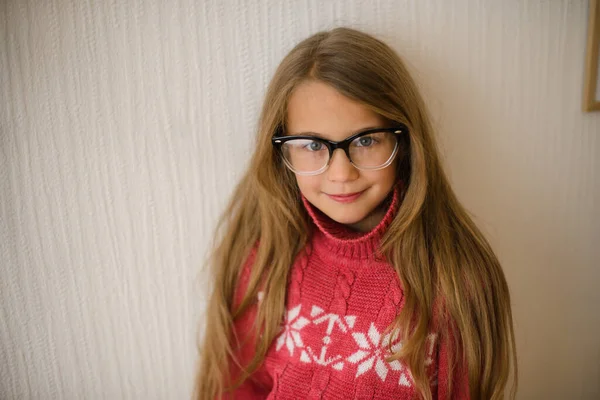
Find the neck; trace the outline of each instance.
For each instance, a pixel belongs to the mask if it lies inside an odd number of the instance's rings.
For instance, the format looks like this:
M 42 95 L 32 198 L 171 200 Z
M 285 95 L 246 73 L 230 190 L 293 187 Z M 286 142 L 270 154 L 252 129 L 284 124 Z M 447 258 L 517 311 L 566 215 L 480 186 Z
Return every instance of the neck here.
M 347 225 L 336 222 L 327 216 L 314 206 L 302 195 L 302 199 L 310 217 L 314 230 L 313 243 L 325 250 L 324 257 L 331 257 L 333 262 L 339 256 L 359 259 L 370 258 L 376 255 L 380 240 L 394 218 L 403 196 L 403 185 L 400 181 L 394 188 L 388 197 L 367 217 L 355 225 Z
M 357 232 L 365 233 L 370 231 L 374 229 L 381 221 L 385 215 L 387 211 L 387 207 L 385 207 L 385 201 L 378 206 L 369 214 L 363 219 L 353 224 L 347 224 L 346 226 L 351 229 Z

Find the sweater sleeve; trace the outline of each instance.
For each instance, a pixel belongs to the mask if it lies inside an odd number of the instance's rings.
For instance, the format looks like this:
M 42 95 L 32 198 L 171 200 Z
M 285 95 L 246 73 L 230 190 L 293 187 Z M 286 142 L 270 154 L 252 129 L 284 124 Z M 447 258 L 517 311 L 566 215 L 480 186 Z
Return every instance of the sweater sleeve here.
M 438 369 L 437 373 L 438 381 L 438 387 L 437 400 L 466 400 L 470 399 L 469 388 L 469 384 L 466 363 L 457 351 L 453 346 L 455 333 L 455 329 L 450 328 L 447 335 L 442 335 L 441 341 L 439 345 L 438 358 Z M 451 378 L 448 373 L 450 367 L 448 359 L 449 352 L 452 352 L 455 360 L 452 372 Z
M 254 329 L 254 323 L 257 312 L 257 301 L 255 300 L 245 312 L 234 321 L 232 332 L 232 347 L 237 363 L 232 360 L 230 366 L 231 377 L 232 381 L 238 378 L 241 374 L 241 370 L 240 366 L 245 368 L 252 359 L 257 339 Z M 255 371 L 237 388 L 233 391 L 225 393 L 222 399 L 239 399 L 246 400 L 263 399 L 267 397 L 272 387 L 272 383 L 270 378 L 263 363 L 259 368 Z M 235 309 L 240 305 L 249 283 L 251 269 L 253 265 L 257 250 L 257 246 L 254 246 L 244 264 L 234 296 L 233 304 Z

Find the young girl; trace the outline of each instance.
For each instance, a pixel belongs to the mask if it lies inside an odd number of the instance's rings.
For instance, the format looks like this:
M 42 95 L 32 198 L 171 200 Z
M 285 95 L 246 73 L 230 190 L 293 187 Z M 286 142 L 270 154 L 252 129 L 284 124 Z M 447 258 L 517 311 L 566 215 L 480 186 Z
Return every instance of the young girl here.
M 315 34 L 300 43 L 282 60 L 268 89 L 261 114 L 255 153 L 220 222 L 217 240 L 211 260 L 214 283 L 209 301 L 194 398 L 200 399 L 228 398 L 241 399 L 502 399 L 512 369 L 513 399 L 516 391 L 516 355 L 509 294 L 503 271 L 490 246 L 456 198 L 441 167 L 427 110 L 414 82 L 398 55 L 378 39 L 353 29 L 339 28 Z

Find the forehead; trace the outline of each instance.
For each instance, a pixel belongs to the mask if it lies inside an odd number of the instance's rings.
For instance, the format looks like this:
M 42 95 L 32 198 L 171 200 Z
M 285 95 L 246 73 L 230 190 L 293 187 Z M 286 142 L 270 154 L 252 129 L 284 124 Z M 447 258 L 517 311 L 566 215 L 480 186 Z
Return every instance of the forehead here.
M 385 119 L 365 106 L 343 95 L 331 86 L 318 81 L 307 81 L 299 85 L 294 91 L 289 99 L 287 113 L 286 130 L 288 135 L 305 134 L 315 134 L 331 140 L 341 140 L 360 130 L 376 127 L 381 127 L 385 125 Z

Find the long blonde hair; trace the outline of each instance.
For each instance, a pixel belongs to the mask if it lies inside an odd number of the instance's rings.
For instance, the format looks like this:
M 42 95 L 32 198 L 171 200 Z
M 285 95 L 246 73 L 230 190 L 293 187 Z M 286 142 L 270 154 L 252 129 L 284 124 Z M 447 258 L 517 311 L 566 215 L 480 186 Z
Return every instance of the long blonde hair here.
M 487 241 L 457 199 L 441 166 L 427 110 L 414 82 L 401 59 L 389 46 L 372 36 L 350 28 L 337 28 L 315 34 L 296 45 L 281 62 L 268 88 L 259 122 L 256 148 L 247 171 L 237 186 L 219 222 L 215 242 L 209 263 L 213 285 L 207 307 L 205 328 L 195 385 L 194 399 L 212 399 L 237 386 L 260 366 L 271 343 L 278 333 L 284 313 L 289 268 L 307 243 L 308 216 L 302 204 L 294 175 L 286 168 L 272 146 L 270 137 L 285 128 L 287 104 L 292 92 L 301 82 L 311 79 L 323 82 L 389 120 L 405 124 L 409 130 L 409 149 L 402 162 L 398 163 L 397 175 L 407 187 L 400 209 L 381 242 L 380 250 L 396 271 L 404 289 L 405 305 L 393 325 L 403 337 L 403 347 L 393 358 L 403 360 L 410 370 L 419 393 L 424 399 L 432 399 L 423 361 L 426 348 L 426 337 L 432 321 L 434 308 L 439 306 L 443 333 L 455 326 L 454 344 L 456 352 L 449 362 L 453 366 L 459 358 L 466 363 L 471 399 L 502 399 L 512 369 L 513 375 L 511 398 L 515 396 L 517 380 L 516 351 L 508 286 L 498 260 Z M 229 375 L 230 362 L 237 362 L 232 344 L 232 323 L 245 312 L 257 295 L 260 283 L 264 296 L 258 308 L 255 327 L 262 334 L 256 344 L 256 351 L 241 377 L 234 382 Z M 242 267 L 251 250 L 259 242 L 247 289 L 239 306 L 234 309 L 233 298 Z

